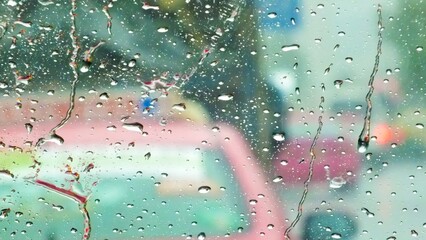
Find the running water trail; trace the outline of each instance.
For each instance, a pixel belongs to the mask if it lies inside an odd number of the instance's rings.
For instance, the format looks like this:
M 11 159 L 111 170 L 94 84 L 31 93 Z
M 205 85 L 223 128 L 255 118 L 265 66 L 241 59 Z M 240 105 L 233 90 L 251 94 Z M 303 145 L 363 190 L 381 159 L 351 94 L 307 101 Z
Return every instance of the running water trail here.
M 290 225 L 285 231 L 284 236 L 286 240 L 290 240 L 290 236 L 289 235 L 291 231 L 297 224 L 302 216 L 303 212 L 303 205 L 306 199 L 309 189 L 309 184 L 311 180 L 313 175 L 313 171 L 314 163 L 316 158 L 315 151 L 315 147 L 319 137 L 320 136 L 323 125 L 322 119 L 324 112 L 323 106 L 322 105 L 324 102 L 324 98 L 325 97 L 321 96 L 321 100 L 319 106 L 320 111 L 321 109 L 321 114 L 318 119 L 318 126 L 316 134 L 313 140 L 310 148 L 310 152 L 311 158 L 309 164 L 309 171 L 308 176 L 304 183 L 304 190 L 302 194 L 302 196 L 298 204 L 297 214 L 296 218 L 292 221 Z
M 372 73 L 371 73 L 368 85 L 369 89 L 368 93 L 367 93 L 365 98 L 367 105 L 366 114 L 364 118 L 364 123 L 363 128 L 359 136 L 358 141 L 358 152 L 362 153 L 366 152 L 368 148 L 370 139 L 370 126 L 371 120 L 372 104 L 371 97 L 374 91 L 374 85 L 373 87 L 375 77 L 377 73 L 380 59 L 382 42 L 383 38 L 382 37 L 382 31 L 383 29 L 382 22 L 381 5 L 379 4 L 377 9 L 378 19 L 378 37 L 377 50 L 375 60 L 375 62 Z
M 72 41 L 72 45 L 73 49 L 71 57 L 71 60 L 69 64 L 72 70 L 73 76 L 73 80 L 71 84 L 71 88 L 69 102 L 69 106 L 65 116 L 58 124 L 49 131 L 49 138 L 53 136 L 57 136 L 56 131 L 64 126 L 69 120 L 71 116 L 72 112 L 74 108 L 75 102 L 76 86 L 79 80 L 79 75 L 77 69 L 77 64 L 76 60 L 77 58 L 79 49 L 77 36 L 76 35 L 76 31 L 75 12 L 77 7 L 76 0 L 71 0 L 71 9 L 69 13 L 71 21 L 71 29 L 69 35 Z M 35 146 L 37 148 L 42 145 L 50 139 L 41 138 L 37 142 Z
M 112 35 L 112 30 L 111 32 L 112 24 L 112 17 L 109 12 L 108 10 L 113 7 L 113 2 L 114 1 L 110 0 L 107 5 L 104 6 L 102 11 L 104 12 L 104 13 L 107 18 L 107 30 L 109 35 Z
M 79 80 L 79 75 L 77 69 L 77 64 L 76 60 L 78 55 L 79 50 L 78 41 L 76 33 L 76 27 L 75 14 L 77 7 L 76 0 L 71 0 L 71 9 L 69 13 L 71 21 L 71 29 L 69 35 L 72 41 L 72 45 L 73 49 L 71 57 L 71 60 L 69 64 L 72 70 L 73 76 L 73 80 L 71 84 L 71 88 L 69 102 L 69 106 L 65 116 L 58 124 L 49 131 L 49 139 L 41 138 L 38 140 L 35 146 L 37 148 L 43 144 L 47 141 L 51 141 L 53 139 L 60 139 L 59 143 L 63 144 L 63 140 L 60 136 L 56 135 L 56 131 L 64 126 L 69 120 L 74 109 L 75 103 L 76 86 Z M 72 199 L 79 204 L 80 210 L 83 214 L 84 220 L 84 227 L 83 240 L 89 239 L 91 231 L 90 217 L 86 207 L 88 198 L 88 196 L 84 196 L 74 192 L 72 189 L 66 189 L 55 186 L 55 185 L 39 179 L 37 179 L 37 173 L 35 179 L 33 183 L 55 192 L 61 195 Z M 40 169 L 38 169 L 37 172 L 38 173 Z

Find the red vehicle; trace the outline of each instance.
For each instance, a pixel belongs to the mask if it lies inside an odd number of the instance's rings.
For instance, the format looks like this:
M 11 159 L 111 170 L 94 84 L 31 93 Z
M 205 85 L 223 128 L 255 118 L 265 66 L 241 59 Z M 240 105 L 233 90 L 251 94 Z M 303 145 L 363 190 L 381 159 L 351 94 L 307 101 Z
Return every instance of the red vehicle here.
M 7 145 L 23 146 L 24 142 L 33 142 L 32 147 L 25 147 L 40 165 L 33 169 L 23 165 L 9 168 L 15 179 L 25 179 L 33 184 L 28 186 L 40 196 L 49 195 L 56 206 L 61 204 L 68 212 L 53 215 L 44 221 L 53 228 L 47 234 L 70 234 L 68 229 L 73 228 L 76 239 L 87 238 L 129 239 L 143 237 L 147 239 L 180 239 L 184 236 L 206 236 L 210 239 L 283 239 L 285 227 L 282 208 L 273 188 L 268 182 L 264 171 L 249 148 L 242 135 L 226 124 L 195 123 L 170 117 L 167 124 L 159 121 L 160 113 L 151 117 L 141 114 L 135 96 L 120 97 L 111 93 L 108 100 L 97 100 L 99 94 L 85 97 L 85 101 L 76 103 L 72 118 L 52 136 L 48 134 L 58 121 L 49 121 L 48 116 L 38 116 L 30 132 L 25 127 L 25 120 L 2 130 L 10 135 L 1 139 Z M 67 105 L 41 101 L 34 105 L 35 113 L 41 108 L 64 113 Z M 10 210 L 26 212 L 25 206 L 10 205 Z M 79 213 L 79 209 L 85 213 L 87 222 L 84 230 L 74 226 L 83 226 L 84 220 Z M 33 206 L 33 211 L 42 216 L 50 213 Z M 36 150 L 33 146 L 40 138 L 44 138 L 43 143 Z M 20 188 L 26 184 L 11 183 L 4 186 Z M 130 224 L 117 218 L 118 213 L 124 220 L 132 216 Z M 21 112 L 28 113 L 24 100 Z M 23 192 L 21 198 L 32 198 Z M 67 198 L 81 207 L 67 202 Z

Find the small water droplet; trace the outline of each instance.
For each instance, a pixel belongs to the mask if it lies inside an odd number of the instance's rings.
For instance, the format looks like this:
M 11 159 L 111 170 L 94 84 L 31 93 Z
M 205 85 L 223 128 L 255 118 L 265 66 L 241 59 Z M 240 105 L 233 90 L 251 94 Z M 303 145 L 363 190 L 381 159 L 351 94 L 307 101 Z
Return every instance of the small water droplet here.
M 149 160 L 151 156 L 151 153 L 149 152 L 144 155 L 145 160 Z
M 346 57 L 345 60 L 347 63 L 351 63 L 353 60 L 353 58 L 351 57 Z
M 206 234 L 204 232 L 200 232 L 197 237 L 198 240 L 202 240 L 206 239 Z
M 418 237 L 418 234 L 416 230 L 411 230 L 411 235 L 414 237 Z
M 271 18 L 276 18 L 277 17 L 277 13 L 275 12 L 270 12 L 269 14 L 268 12 L 268 17 Z
M 361 208 L 361 211 L 367 214 L 368 217 L 374 217 L 375 215 L 375 214 L 371 212 L 366 208 Z
M 116 130 L 116 126 L 114 125 L 110 125 L 112 126 L 107 126 L 107 130 L 110 131 L 115 131 Z
M 297 44 L 292 44 L 290 45 L 286 45 L 282 46 L 282 51 L 286 52 L 288 51 L 297 50 L 301 47 Z
M 4 89 L 8 87 L 9 86 L 8 83 L 4 82 L 0 82 L 0 89 Z
M 273 139 L 277 141 L 284 141 L 285 139 L 285 134 L 283 133 L 277 133 L 273 134 Z
M 83 61 L 82 66 L 80 68 L 80 72 L 85 73 L 89 71 L 91 64 L 91 62 L 89 61 Z
M 231 94 L 223 94 L 219 96 L 218 95 L 218 100 L 223 101 L 229 101 L 233 99 L 233 95 Z
M 333 189 L 341 188 L 345 183 L 346 185 L 346 180 L 344 178 L 340 177 L 333 177 L 335 178 L 331 179 L 330 184 L 329 183 L 330 188 L 335 188 Z
M 60 205 L 58 205 L 52 204 L 52 208 L 58 211 L 60 211 L 64 210 L 64 207 Z
M 281 159 L 280 164 L 284 166 L 288 165 L 288 160 L 282 160 Z
M 75 228 L 71 228 L 70 232 L 74 234 L 75 233 L 77 233 L 77 229 Z
M 424 124 L 420 123 L 417 123 L 416 126 L 416 128 L 421 129 L 425 128 L 424 127 Z
M 342 84 L 343 84 L 343 80 L 335 80 L 334 83 L 334 87 L 335 85 L 336 89 L 340 89 Z
M 105 93 L 100 94 L 99 98 L 102 100 L 108 100 L 109 98 L 109 97 L 108 93 L 104 92 Z
M 211 191 L 211 188 L 208 186 L 202 186 L 198 188 L 198 192 L 201 193 L 207 193 Z
M 136 59 L 131 59 L 128 64 L 129 67 L 132 68 L 136 65 Z
M 299 95 L 300 93 L 300 88 L 298 87 L 296 87 L 295 90 L 296 95 Z
M 341 239 L 342 238 L 341 234 L 337 233 L 332 233 L 331 236 L 332 239 Z
M 359 153 L 363 153 L 367 151 L 369 143 L 368 141 L 365 141 L 361 139 L 359 139 L 358 142 L 358 151 Z
M 416 52 L 417 50 L 418 52 L 423 51 L 423 47 L 421 46 L 417 46 L 416 48 Z
M 166 27 L 161 27 L 156 30 L 160 33 L 163 33 L 168 32 L 168 28 Z
M 275 177 L 272 181 L 275 183 L 281 182 L 283 179 L 283 177 L 282 176 L 279 176 Z
M 30 134 L 32 132 L 33 126 L 32 124 L 28 123 L 26 123 L 25 126 L 26 129 L 28 134 Z

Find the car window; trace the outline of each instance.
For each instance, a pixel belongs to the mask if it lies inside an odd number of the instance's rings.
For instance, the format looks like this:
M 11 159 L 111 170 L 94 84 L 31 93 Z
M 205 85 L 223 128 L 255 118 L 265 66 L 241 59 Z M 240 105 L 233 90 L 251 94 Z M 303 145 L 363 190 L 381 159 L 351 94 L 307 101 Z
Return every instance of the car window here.
M 348 1 L 340 2 L 293 0 L 229 0 L 161 0 L 139 1 L 102 0 L 92 1 L 68 0 L 3 0 L 0 7 L 0 239 L 348 239 L 421 239 L 426 233 L 426 221 L 422 220 L 425 142 L 424 125 L 425 86 L 425 3 L 410 1 Z

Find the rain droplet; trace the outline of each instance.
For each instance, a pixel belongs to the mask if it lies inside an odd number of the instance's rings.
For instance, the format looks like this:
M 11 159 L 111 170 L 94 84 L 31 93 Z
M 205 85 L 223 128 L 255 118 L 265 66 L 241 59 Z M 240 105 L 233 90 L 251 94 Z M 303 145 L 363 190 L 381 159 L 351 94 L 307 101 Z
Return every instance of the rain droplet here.
M 366 152 L 368 147 L 369 143 L 368 141 L 365 141 L 361 139 L 359 139 L 358 142 L 358 151 L 359 153 L 363 153 Z
M 32 124 L 28 123 L 26 123 L 25 126 L 26 129 L 28 134 L 30 134 L 32 132 L 33 126 Z
M 206 234 L 204 232 L 200 232 L 197 237 L 198 240 L 202 240 L 206 239 Z
M 123 123 L 122 127 L 126 129 L 126 130 L 133 131 L 137 132 L 142 134 L 143 132 L 143 125 L 139 123 L 135 122 L 136 123 Z
M 276 133 L 273 135 L 273 139 L 277 141 L 284 141 L 285 139 L 285 134 L 283 133 Z
M 411 235 L 414 237 L 418 237 L 418 234 L 416 230 L 411 230 Z
M 341 80 L 335 80 L 334 83 L 334 87 L 335 85 L 336 89 L 340 89 L 342 84 L 343 84 L 343 81 Z
M 418 52 L 423 51 L 423 47 L 421 46 L 417 46 L 416 48 L 416 52 L 417 50 Z
M 417 123 L 416 126 L 416 128 L 421 129 L 425 128 L 424 127 L 424 124 L 420 123 Z
M 279 176 L 275 177 L 272 181 L 275 183 L 281 182 L 283 179 L 283 177 L 282 176 Z
M 149 152 L 144 155 L 145 160 L 149 160 L 151 156 L 151 153 Z
M 109 125 L 111 126 L 107 126 L 107 130 L 110 131 L 115 131 L 116 130 L 116 126 L 114 125 Z
M 341 234 L 337 233 L 332 233 L 331 236 L 332 239 L 341 239 L 342 238 Z
M 286 160 L 282 160 L 281 159 L 280 164 L 284 166 L 288 165 L 288 161 Z
M 329 188 L 335 188 L 333 189 L 341 188 L 345 183 L 346 185 L 346 180 L 344 178 L 340 177 L 334 177 L 330 182 L 329 186 L 331 187 Z
M 64 210 L 64 207 L 60 205 L 58 205 L 52 204 L 52 208 L 58 211 L 60 211 Z
M 201 193 L 205 194 L 206 193 L 210 192 L 211 190 L 212 189 L 208 186 L 202 186 L 198 188 L 198 192 Z
M 52 142 L 57 144 L 58 145 L 62 145 L 64 143 L 64 139 L 60 136 L 54 133 L 55 134 L 53 134 L 47 139 L 43 139 L 42 142 Z
M 80 69 L 80 72 L 84 73 L 88 72 L 91 65 L 91 62 L 85 61 L 84 60 Z
M 297 50 L 301 47 L 297 44 L 292 44 L 290 45 L 286 45 L 282 46 L 282 51 L 286 52 L 288 51 Z
M 277 17 L 277 13 L 275 12 L 270 12 L 269 14 L 268 12 L 268 17 L 271 18 L 276 18 Z
M 172 109 L 174 109 L 178 111 L 182 112 L 186 110 L 186 106 L 185 103 L 177 103 L 179 104 L 174 104 L 172 107 Z
M 233 99 L 233 95 L 231 94 L 223 94 L 219 96 L 218 95 L 218 100 L 223 101 L 229 101 Z
M 136 60 L 135 59 L 131 59 L 128 64 L 129 67 L 132 68 L 136 65 Z
M 361 211 L 367 214 L 368 217 L 374 217 L 375 215 L 375 214 L 371 212 L 366 208 L 361 208 Z
M 346 57 L 345 60 L 347 63 L 351 63 L 353 60 L 353 58 L 351 57 Z
M 109 98 L 109 97 L 108 93 L 104 92 L 105 93 L 100 94 L 99 98 L 102 100 L 108 100 Z
M 164 33 L 168 31 L 168 28 L 166 27 L 161 27 L 156 30 L 160 33 Z
M 3 89 L 7 88 L 9 85 L 5 82 L 0 82 L 0 88 Z

